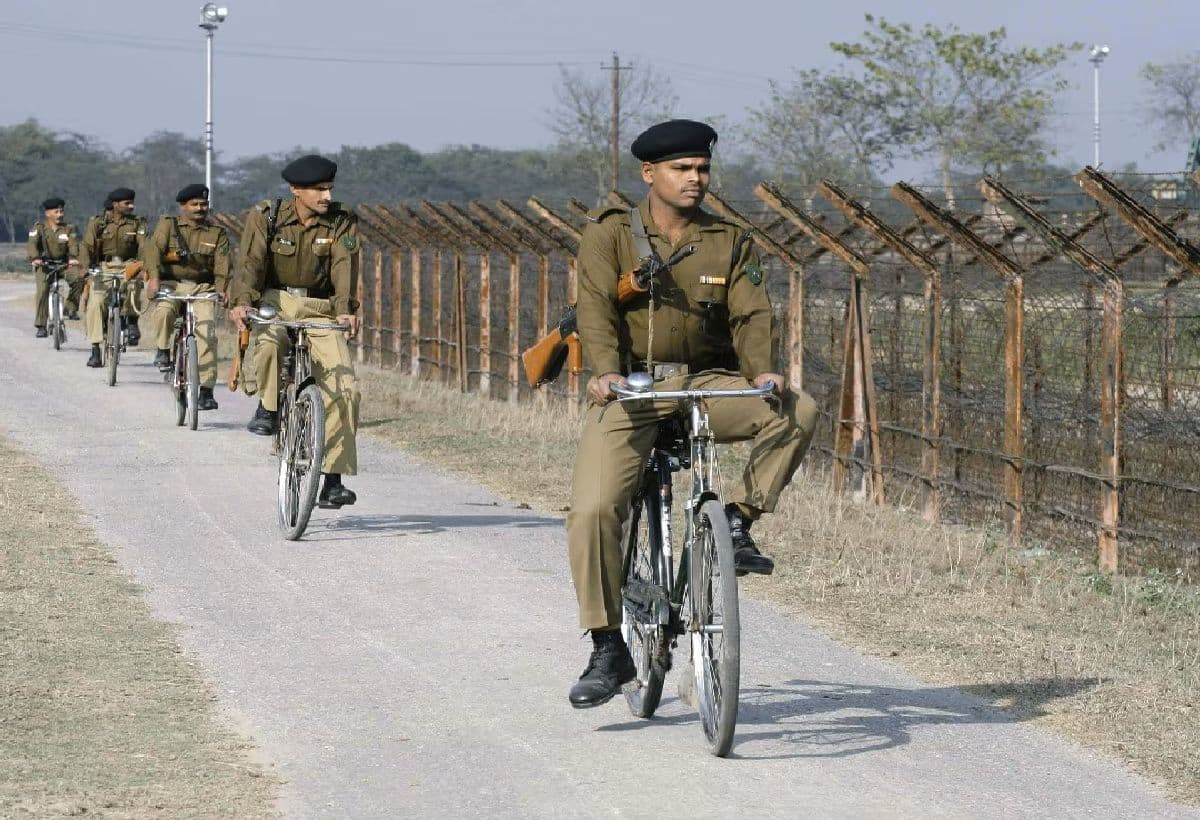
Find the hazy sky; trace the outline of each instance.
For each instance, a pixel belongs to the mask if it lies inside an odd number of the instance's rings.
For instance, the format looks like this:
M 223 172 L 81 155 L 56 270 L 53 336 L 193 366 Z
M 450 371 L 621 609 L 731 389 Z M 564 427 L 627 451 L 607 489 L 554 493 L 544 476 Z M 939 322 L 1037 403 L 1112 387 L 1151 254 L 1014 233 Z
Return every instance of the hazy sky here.
M 280 150 L 302 143 L 323 148 L 401 141 L 421 150 L 472 143 L 503 147 L 537 147 L 552 142 L 545 119 L 559 63 L 599 73 L 613 50 L 636 66 L 650 63 L 671 77 L 680 98 L 679 115 L 701 118 L 719 113 L 736 122 L 766 97 L 768 78 L 786 79 L 792 67 L 823 67 L 837 62 L 827 43 L 859 37 L 867 11 L 914 23 L 956 24 L 968 31 L 1005 25 L 1014 43 L 1041 45 L 1062 41 L 1109 43 L 1113 50 L 1102 70 L 1103 162 L 1112 168 L 1133 160 L 1144 170 L 1175 170 L 1183 167 L 1187 136 L 1171 154 L 1149 155 L 1154 139 L 1140 114 L 1138 70 L 1146 61 L 1168 59 L 1200 48 L 1197 4 L 1174 0 L 1010 0 L 982 3 L 973 0 L 790 2 L 696 0 L 685 8 L 683 3 L 556 0 L 436 0 L 418 3 L 404 0 L 228 0 L 229 17 L 216 34 L 216 149 L 234 156 Z M 197 25 L 202 0 L 0 0 L 0 125 L 35 117 L 51 127 L 94 134 L 118 149 L 156 130 L 204 133 L 204 39 Z M 1054 128 L 1060 162 L 1078 166 L 1091 161 L 1092 73 L 1084 53 L 1065 67 L 1071 83 Z

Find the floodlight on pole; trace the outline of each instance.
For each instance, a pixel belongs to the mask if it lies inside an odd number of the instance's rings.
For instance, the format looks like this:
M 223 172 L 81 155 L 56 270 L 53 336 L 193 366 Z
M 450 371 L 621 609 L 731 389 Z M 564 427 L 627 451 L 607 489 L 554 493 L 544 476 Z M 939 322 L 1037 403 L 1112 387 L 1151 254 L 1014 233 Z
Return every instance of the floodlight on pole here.
M 1111 51 L 1108 45 L 1092 45 L 1089 60 L 1094 65 L 1094 102 L 1093 135 L 1094 158 L 1093 167 L 1098 168 L 1100 163 L 1100 65 Z
M 212 174 L 213 152 L 213 40 L 215 29 L 227 18 L 228 8 L 209 1 L 201 9 L 202 22 L 198 26 L 206 31 L 206 114 L 205 137 L 205 185 L 209 189 L 210 205 L 212 200 L 213 188 Z

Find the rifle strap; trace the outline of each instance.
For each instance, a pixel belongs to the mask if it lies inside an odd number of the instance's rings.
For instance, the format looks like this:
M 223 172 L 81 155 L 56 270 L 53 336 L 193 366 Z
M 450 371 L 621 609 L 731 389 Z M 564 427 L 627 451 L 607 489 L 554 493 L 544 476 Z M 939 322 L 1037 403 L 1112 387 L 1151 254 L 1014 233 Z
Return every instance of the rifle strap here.
M 651 260 L 661 262 L 651 243 L 638 206 L 630 208 L 630 224 L 632 238 L 640 261 Z M 648 372 L 653 373 L 653 356 L 655 299 L 654 282 L 652 278 L 649 283 L 649 298 L 647 324 L 648 328 L 646 359 Z
M 185 241 L 179 226 L 178 218 L 171 216 L 172 227 L 174 236 L 179 249 L 179 257 L 181 262 L 190 258 L 190 251 Z
M 273 287 L 279 285 L 275 280 L 274 256 L 271 246 L 278 231 L 278 217 L 282 202 L 282 198 L 275 198 L 268 209 L 265 237 L 265 245 L 264 256 L 267 268 L 266 282 Z

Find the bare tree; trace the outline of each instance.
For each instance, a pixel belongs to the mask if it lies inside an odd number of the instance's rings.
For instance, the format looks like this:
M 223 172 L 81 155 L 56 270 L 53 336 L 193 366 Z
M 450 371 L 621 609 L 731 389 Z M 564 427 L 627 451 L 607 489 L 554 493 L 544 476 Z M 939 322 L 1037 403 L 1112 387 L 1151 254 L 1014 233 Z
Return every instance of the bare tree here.
M 556 137 L 560 148 L 577 154 L 595 175 L 598 196 L 602 198 L 609 189 L 611 112 L 612 98 L 610 76 L 600 71 L 575 70 L 560 66 L 558 80 L 555 87 L 555 105 L 547 111 L 549 127 Z M 620 117 L 619 126 L 622 142 L 627 144 L 636 133 L 656 121 L 670 118 L 678 101 L 669 78 L 659 73 L 650 64 L 640 64 L 619 72 Z
M 1143 107 L 1150 120 L 1156 124 L 1160 140 L 1154 147 L 1156 153 L 1175 149 L 1187 141 L 1200 136 L 1200 51 L 1165 63 L 1148 63 L 1141 68 L 1139 76 L 1146 86 L 1146 97 Z

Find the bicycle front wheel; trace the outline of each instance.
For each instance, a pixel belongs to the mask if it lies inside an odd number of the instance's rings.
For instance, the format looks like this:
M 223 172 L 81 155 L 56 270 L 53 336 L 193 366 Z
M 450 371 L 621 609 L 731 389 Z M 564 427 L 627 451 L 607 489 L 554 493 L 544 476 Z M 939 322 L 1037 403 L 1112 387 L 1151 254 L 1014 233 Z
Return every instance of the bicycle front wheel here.
M 710 751 L 722 758 L 730 751 L 736 726 L 740 683 L 740 627 L 737 583 L 730 530 L 723 508 L 717 500 L 709 500 L 703 504 L 696 515 L 690 567 L 689 594 L 696 625 L 691 634 L 693 669 L 701 723 Z
M 190 336 L 186 339 L 185 348 L 186 370 L 186 387 L 187 425 L 192 430 L 196 430 L 198 426 L 199 380 L 197 347 L 195 338 Z
M 626 690 L 625 695 L 631 713 L 642 718 L 652 717 L 660 702 L 665 677 L 670 665 L 670 637 L 667 632 L 670 616 L 669 598 L 665 582 L 669 569 L 664 566 L 661 525 L 661 502 L 653 476 L 649 472 L 641 491 L 635 499 L 628 527 L 627 546 L 624 562 L 622 597 L 622 632 L 638 672 L 638 688 Z
M 166 375 L 166 379 L 171 385 L 176 414 L 176 425 L 181 427 L 185 423 L 187 412 L 187 387 L 185 355 L 185 348 L 180 338 L 177 336 L 172 346 L 172 368 Z
M 121 329 L 118 309 L 110 307 L 108 314 L 108 326 L 105 344 L 104 356 L 107 369 L 108 385 L 115 386 L 117 378 L 117 368 L 119 360 L 121 341 Z
M 281 406 L 279 414 L 280 423 L 286 426 L 282 431 L 279 459 L 277 520 L 286 540 L 297 540 L 303 535 L 315 504 L 323 464 L 325 445 L 325 412 L 318 386 L 310 384 L 301 391 L 290 406 Z
M 63 316 L 61 295 L 55 290 L 49 295 L 49 307 L 50 321 L 52 328 L 51 333 L 54 349 L 59 351 L 66 337 Z

